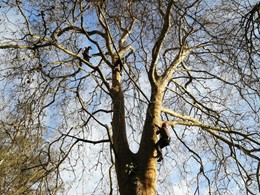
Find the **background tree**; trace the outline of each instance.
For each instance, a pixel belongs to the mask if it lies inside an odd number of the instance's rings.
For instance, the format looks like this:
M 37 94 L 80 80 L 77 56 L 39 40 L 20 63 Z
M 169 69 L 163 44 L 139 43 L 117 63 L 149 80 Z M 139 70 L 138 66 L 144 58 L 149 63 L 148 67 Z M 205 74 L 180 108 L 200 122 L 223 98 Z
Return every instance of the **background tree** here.
M 63 0 L 38 2 L 40 1 L 2 1 L 3 18 L 1 22 L 3 27 L 0 47 L 4 53 L 1 58 L 2 99 L 9 102 L 8 109 L 2 109 L 3 114 L 9 113 L 20 105 L 29 105 L 30 118 L 28 125 L 37 125 L 46 130 L 40 132 L 42 142 L 48 144 L 48 163 L 55 165 L 45 168 L 47 172 L 63 173 L 65 185 L 69 185 L 68 171 L 75 174 L 75 180 L 92 182 L 96 186 L 93 190 L 85 186 L 84 193 L 108 193 L 112 194 L 118 190 L 122 194 L 154 194 L 158 193 L 171 194 L 176 192 L 176 186 L 181 185 L 185 193 L 230 194 L 235 191 L 242 193 L 255 194 L 259 191 L 259 171 L 260 167 L 259 150 L 259 53 L 258 20 L 253 17 L 248 17 L 248 13 L 259 13 L 253 9 L 257 2 L 224 1 L 226 2 L 156 0 L 152 1 L 67 1 Z M 172 129 L 172 143 L 162 164 L 157 164 L 155 146 L 157 125 L 161 125 L 164 120 Z M 92 46 L 90 61 L 83 58 L 79 48 Z M 118 185 L 114 184 L 116 172 Z M 51 151 L 56 150 L 54 159 Z M 59 175 L 56 180 L 63 181 Z M 98 177 L 92 177 L 95 171 Z M 254 47 L 248 47 L 248 42 Z M 13 13 L 18 14 L 14 19 Z
M 17 109 L 9 110 L 8 114 L 5 110 L 5 118 L 1 116 L 0 135 L 0 150 L 1 154 L 0 161 L 0 194 L 49 194 L 47 193 L 55 194 L 58 190 L 62 191 L 62 186 L 60 182 L 55 179 L 56 170 L 55 165 L 54 151 L 50 151 L 47 144 L 43 139 L 39 131 L 43 132 L 44 130 L 36 123 L 31 123 L 30 120 L 32 114 L 29 110 L 31 105 L 25 104 L 17 104 Z M 7 107 L 4 103 L 2 107 Z M 50 155 L 53 155 L 52 161 Z

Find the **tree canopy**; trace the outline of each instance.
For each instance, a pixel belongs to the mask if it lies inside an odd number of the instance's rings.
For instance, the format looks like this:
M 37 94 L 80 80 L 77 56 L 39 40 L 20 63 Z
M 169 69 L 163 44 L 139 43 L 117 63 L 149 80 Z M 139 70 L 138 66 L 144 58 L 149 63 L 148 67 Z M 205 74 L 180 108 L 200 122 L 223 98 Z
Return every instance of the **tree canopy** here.
M 259 45 L 260 3 L 256 1 L 226 0 L 228 1 L 184 0 L 126 0 L 104 0 L 100 1 L 86 0 L 68 0 L 25 1 L 11 0 L 1 2 L 0 58 L 1 122 L 0 134 L 1 140 L 0 150 L 4 154 L 0 158 L 0 176 L 4 175 L 6 179 L 0 181 L 9 183 L 21 171 L 25 174 L 26 182 L 22 183 L 17 180 L 16 185 L 1 188 L 0 192 L 15 193 L 34 191 L 52 194 L 69 190 L 71 186 L 83 186 L 79 193 L 94 194 L 128 194 L 171 194 L 221 194 L 231 194 L 235 192 L 243 194 L 257 194 L 260 190 L 260 115 L 260 50 Z M 156 125 L 161 125 L 162 121 L 166 122 L 172 136 L 171 145 L 164 150 L 164 160 L 158 164 L 155 157 Z M 89 60 L 82 53 L 85 47 L 89 47 Z M 22 167 L 27 162 L 26 168 Z

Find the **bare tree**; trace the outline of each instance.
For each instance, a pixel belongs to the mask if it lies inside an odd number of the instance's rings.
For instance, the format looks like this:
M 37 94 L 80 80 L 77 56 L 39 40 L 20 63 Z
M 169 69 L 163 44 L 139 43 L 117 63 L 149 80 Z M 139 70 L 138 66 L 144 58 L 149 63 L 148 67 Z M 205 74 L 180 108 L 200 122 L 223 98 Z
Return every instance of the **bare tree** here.
M 25 106 L 30 118 L 27 125 L 38 125 L 47 130 L 42 135 L 42 140 L 48 144 L 48 163 L 53 164 L 45 169 L 49 172 L 55 171 L 59 174 L 70 171 L 75 174 L 75 180 L 81 180 L 86 176 L 96 184 L 94 189 L 84 189 L 90 193 L 95 193 L 146 194 L 172 194 L 177 190 L 170 187 L 180 185 L 187 190 L 182 193 L 207 194 L 231 194 L 235 190 L 243 194 L 256 194 L 259 190 L 260 151 L 259 116 L 260 105 L 259 96 L 259 57 L 257 52 L 248 52 L 248 41 L 254 46 L 254 51 L 259 51 L 259 38 L 255 28 L 252 24 L 256 8 L 250 5 L 258 5 L 253 1 L 248 4 L 231 0 L 224 3 L 197 0 L 191 1 L 158 0 L 146 1 L 82 1 L 14 1 L 2 2 L 4 31 L 9 32 L 1 36 L 0 48 L 4 53 L 1 57 L 2 100 L 9 101 L 9 109 L 1 109 L 4 114 L 21 105 Z M 172 139 L 171 146 L 165 149 L 166 155 L 162 163 L 158 163 L 156 158 L 157 126 L 161 126 L 163 121 L 171 128 Z M 94 169 L 98 176 L 93 178 Z M 19 14 L 14 19 L 12 13 Z M 115 185 L 115 172 L 118 185 Z M 79 172 L 75 167 L 82 167 Z M 257 35 L 248 37 L 249 33 Z M 52 150 L 56 151 L 53 158 Z M 63 179 L 58 175 L 57 180 Z
M 59 190 L 61 191 L 62 183 L 55 179 L 56 168 L 54 166 L 54 160 L 50 161 L 50 155 L 55 155 L 54 151 L 49 151 L 47 143 L 43 139 L 40 132 L 44 132 L 42 128 L 33 124 L 27 124 L 30 123 L 27 119 L 29 119 L 31 115 L 28 111 L 28 105 L 17 105 L 19 109 L 9 110 L 9 113 L 5 113 L 5 118 L 1 120 L 0 136 L 1 140 L 0 150 L 1 154 L 0 161 L 0 186 L 1 184 L 0 193 L 3 194 L 53 194 Z

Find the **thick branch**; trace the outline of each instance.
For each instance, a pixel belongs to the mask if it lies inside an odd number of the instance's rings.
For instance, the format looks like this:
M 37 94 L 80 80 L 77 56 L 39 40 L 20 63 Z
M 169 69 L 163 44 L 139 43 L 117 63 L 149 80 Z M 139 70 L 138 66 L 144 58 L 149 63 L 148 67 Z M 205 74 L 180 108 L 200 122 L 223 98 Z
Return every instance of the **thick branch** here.
M 250 138 L 248 138 L 248 135 L 243 134 L 243 133 L 225 128 L 214 126 L 209 125 L 202 123 L 196 119 L 192 117 L 185 115 L 180 114 L 173 111 L 169 109 L 163 108 L 162 107 L 162 111 L 175 117 L 182 119 L 182 121 L 174 121 L 167 123 L 172 126 L 178 125 L 193 126 L 199 127 L 201 128 L 215 137 L 220 140 L 231 146 L 232 146 L 242 151 L 247 155 L 259 161 L 260 161 L 260 158 L 252 153 L 258 151 L 258 150 L 255 151 L 254 149 L 252 150 L 247 149 L 241 145 L 238 144 L 233 142 L 232 138 L 229 140 L 218 134 L 216 133 L 219 132 L 229 134 L 235 133 L 244 137 L 251 141 L 252 141 L 258 145 L 260 144 L 260 143 L 257 142 Z
M 159 56 L 160 51 L 163 44 L 166 36 L 168 32 L 170 25 L 170 21 L 171 9 L 174 2 L 175 1 L 170 1 L 170 2 L 167 7 L 166 14 L 164 15 L 163 26 L 161 30 L 160 34 L 153 48 L 152 53 L 152 61 L 151 66 L 149 71 L 149 75 L 150 79 L 153 83 L 156 83 L 156 78 L 157 74 L 156 71 L 157 63 Z
M 184 61 L 184 60 L 190 53 L 192 49 L 188 49 L 182 48 L 181 49 L 179 53 L 172 62 L 169 67 L 164 73 L 162 76 L 162 83 L 160 83 L 166 85 L 171 79 L 173 74 L 177 68 L 177 67 L 180 63 Z
M 90 143 L 95 145 L 96 144 L 110 142 L 110 140 L 108 139 L 100 140 L 96 141 L 88 140 L 82 138 L 78 138 L 78 137 L 66 134 L 62 134 L 63 136 L 72 138 L 77 140 L 78 141 L 85 142 L 86 143 Z
M 72 31 L 80 33 L 85 34 L 85 30 L 80 27 L 74 26 L 69 26 L 62 29 L 58 30 L 57 30 L 56 34 L 57 36 L 61 36 L 64 33 L 70 31 Z M 87 32 L 90 36 L 95 34 L 104 37 L 104 34 L 101 32 L 97 30 L 92 30 L 94 31 L 89 31 Z
M 131 24 L 129 29 L 126 29 L 122 28 L 121 22 L 120 25 L 120 29 L 124 32 L 120 40 L 119 41 L 119 46 L 120 50 L 122 48 L 124 48 L 124 43 L 131 33 L 132 31 L 136 20 L 134 18 Z
M 99 5 L 98 7 L 98 19 L 100 24 L 103 28 L 105 31 L 104 37 L 106 42 L 106 46 L 108 50 L 108 51 L 111 55 L 113 52 L 113 44 L 111 36 L 109 27 L 106 21 L 106 19 L 104 15 L 101 7 Z M 103 19 L 104 21 L 101 20 Z

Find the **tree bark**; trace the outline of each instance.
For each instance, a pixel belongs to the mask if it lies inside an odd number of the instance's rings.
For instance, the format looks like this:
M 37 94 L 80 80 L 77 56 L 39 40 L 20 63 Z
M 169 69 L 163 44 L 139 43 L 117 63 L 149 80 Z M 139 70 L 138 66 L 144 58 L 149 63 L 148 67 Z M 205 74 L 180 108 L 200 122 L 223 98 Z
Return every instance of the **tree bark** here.
M 157 129 L 156 125 L 161 125 L 161 113 L 163 93 L 163 87 L 159 87 L 153 86 L 149 104 L 147 109 L 146 118 L 142 135 L 140 146 L 138 153 L 138 157 L 140 169 L 139 172 L 140 182 L 142 187 L 141 189 L 141 193 L 137 193 L 140 194 L 151 195 L 156 194 L 157 166 L 157 160 L 156 156 L 157 154 L 155 148 L 155 144 L 157 140 L 157 136 L 156 133 Z
M 127 141 L 126 130 L 124 104 L 124 95 L 120 85 L 121 77 L 120 73 L 117 69 L 117 67 L 113 67 L 112 74 L 113 74 L 112 83 L 111 93 L 113 102 L 113 116 L 112 120 L 113 142 L 113 147 L 115 154 L 115 165 L 120 194 L 134 194 L 135 188 L 129 173 L 127 170 L 130 165 L 133 164 L 133 160 L 134 154 L 130 151 L 129 146 Z
M 142 135 L 139 151 L 135 154 L 131 152 L 127 141 L 125 120 L 124 103 L 124 96 L 120 82 L 121 77 L 119 71 L 114 71 L 113 76 L 113 80 L 111 92 L 113 100 L 113 119 L 112 123 L 113 133 L 113 146 L 115 153 L 115 164 L 120 194 L 125 195 L 151 195 L 156 194 L 157 158 L 156 160 L 155 144 L 157 140 L 156 132 L 157 128 L 155 125 L 161 125 L 160 113 L 161 113 L 163 93 L 163 87 L 152 86 L 152 91 L 149 104 L 147 109 L 146 118 Z

